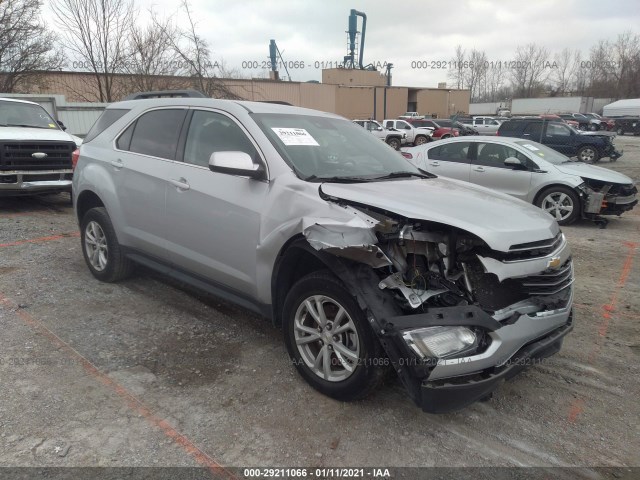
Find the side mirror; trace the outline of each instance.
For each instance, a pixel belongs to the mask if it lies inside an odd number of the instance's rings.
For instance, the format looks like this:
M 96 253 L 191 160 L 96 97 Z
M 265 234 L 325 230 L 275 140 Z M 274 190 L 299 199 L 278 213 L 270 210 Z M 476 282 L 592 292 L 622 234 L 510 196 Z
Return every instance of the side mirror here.
M 60 127 L 64 132 L 65 130 L 66 132 L 67 128 L 61 120 L 57 120 L 57 122 Z
M 525 167 L 519 159 L 515 157 L 508 157 L 508 158 L 504 160 L 504 164 L 507 166 L 513 167 L 515 169 L 520 169 L 525 168 Z
M 377 128 L 376 126 L 376 131 L 383 131 L 383 128 L 379 126 Z
M 241 176 L 246 176 L 255 179 L 263 176 L 263 170 L 260 165 L 254 163 L 250 155 L 245 152 L 237 151 L 222 151 L 212 153 L 209 160 L 209 169 L 214 172 L 222 173 Z

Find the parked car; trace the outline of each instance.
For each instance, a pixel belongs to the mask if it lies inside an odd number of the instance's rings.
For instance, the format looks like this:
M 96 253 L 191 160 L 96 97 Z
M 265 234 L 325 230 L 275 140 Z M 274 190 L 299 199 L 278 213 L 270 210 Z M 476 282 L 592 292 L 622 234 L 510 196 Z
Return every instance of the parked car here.
M 10 196 L 65 192 L 70 192 L 72 183 L 73 167 L 72 154 L 81 143 L 81 139 L 65 132 L 41 105 L 28 101 L 10 98 L 0 98 L 0 196 Z
M 580 123 L 576 120 L 563 118 L 558 115 L 552 114 L 543 114 L 539 115 L 539 119 L 540 118 L 548 120 L 553 120 L 563 122 L 567 124 L 576 129 L 579 129 L 580 125 Z
M 635 135 L 640 135 L 640 117 L 621 117 L 615 118 L 614 123 L 614 128 L 618 136 L 619 135 L 623 135 L 626 133 L 632 133 Z
M 533 141 L 515 138 L 479 136 L 444 140 L 428 146 L 402 148 L 403 154 L 416 166 L 431 173 L 466 181 L 508 194 L 537 206 L 548 212 L 562 225 L 571 224 L 579 218 L 598 219 L 598 215 L 619 215 L 632 209 L 637 203 L 637 189 L 632 179 L 620 173 L 608 169 L 573 161 L 553 149 Z
M 109 118 L 82 147 L 73 180 L 75 213 L 80 226 L 82 251 L 90 273 L 100 281 L 113 282 L 130 276 L 137 262 L 262 314 L 283 329 L 287 351 L 300 375 L 317 390 L 340 401 L 361 398 L 376 388 L 389 366 L 397 373 L 411 398 L 427 412 L 453 411 L 488 396 L 502 381 L 559 350 L 565 335 L 572 329 L 573 272 L 570 249 L 554 218 L 533 206 L 485 188 L 424 173 L 351 121 L 329 113 L 269 103 L 209 99 L 192 94 L 187 98 L 136 99 L 109 104 L 102 116 Z
M 582 132 L 574 129 L 565 123 L 554 121 L 547 121 L 543 119 L 518 119 L 505 122 L 499 127 L 498 136 L 517 137 L 532 140 L 548 146 L 570 157 L 576 157 L 581 161 L 591 163 L 607 157 L 614 161 L 622 156 L 622 151 L 616 150 L 613 140 L 615 134 L 608 132 Z
M 394 129 L 392 130 L 386 129 L 378 122 L 374 120 L 353 120 L 353 122 L 363 127 L 375 136 L 391 146 L 391 147 L 398 151 L 402 145 L 407 143 L 407 134 Z
M 581 113 L 562 113 L 557 115 L 566 120 L 576 120 L 579 124 L 578 128 L 582 130 L 598 131 L 599 130 L 606 130 L 606 123 L 597 118 L 593 118 Z
M 495 135 L 497 132 L 499 127 L 502 122 L 492 117 L 482 116 L 476 116 L 469 120 L 466 121 L 470 122 L 465 125 L 472 127 L 477 130 L 479 134 L 484 135 Z
M 464 119 L 455 120 L 439 119 L 438 122 L 442 127 L 454 128 L 458 130 L 460 136 L 475 135 L 479 134 L 478 130 L 468 124 L 463 123 Z
M 609 131 L 614 129 L 615 124 L 614 120 L 600 115 L 596 113 L 585 113 L 584 115 L 589 118 L 600 123 L 596 123 L 598 124 L 600 130 L 609 130 Z
M 418 145 L 424 144 L 432 141 L 433 129 L 431 128 L 419 128 L 405 120 L 385 119 L 383 122 L 384 127 L 388 129 L 393 129 L 402 132 L 406 134 L 407 143 Z
M 410 120 L 409 123 L 417 128 L 428 128 L 432 129 L 432 137 L 434 140 L 458 136 L 460 135 L 460 131 L 456 128 L 446 127 L 441 125 L 442 119 L 435 120 L 431 119 L 418 119 L 416 120 Z
M 418 112 L 405 112 L 404 114 L 399 116 L 398 119 L 421 119 L 425 117 L 423 116 L 418 114 Z

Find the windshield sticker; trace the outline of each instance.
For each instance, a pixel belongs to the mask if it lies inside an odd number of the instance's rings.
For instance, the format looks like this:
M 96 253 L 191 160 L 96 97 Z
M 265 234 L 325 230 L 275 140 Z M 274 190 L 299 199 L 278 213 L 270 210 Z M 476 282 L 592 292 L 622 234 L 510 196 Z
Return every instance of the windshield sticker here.
M 522 146 L 532 151 L 538 151 L 539 149 L 533 145 L 529 144 L 523 144 Z
M 51 123 L 50 123 L 47 125 L 51 128 L 56 128 L 55 124 Z
M 304 129 L 300 128 L 272 128 L 272 129 L 283 143 L 288 146 L 296 145 L 319 146 L 315 139 Z

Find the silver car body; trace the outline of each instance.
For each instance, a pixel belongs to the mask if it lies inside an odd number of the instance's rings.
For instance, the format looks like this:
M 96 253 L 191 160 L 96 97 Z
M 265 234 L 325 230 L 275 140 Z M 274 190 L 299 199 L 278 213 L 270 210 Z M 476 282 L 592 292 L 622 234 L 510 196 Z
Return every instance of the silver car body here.
M 423 170 L 446 177 L 465 181 L 488 188 L 494 191 L 508 194 L 527 202 L 534 203 L 543 190 L 553 185 L 560 185 L 568 187 L 585 194 L 584 201 L 588 203 L 589 182 L 601 182 L 606 185 L 615 185 L 624 186 L 630 190 L 635 190 L 633 180 L 624 174 L 604 168 L 580 162 L 575 162 L 555 152 L 555 158 L 566 160 L 559 162 L 550 162 L 535 153 L 548 148 L 535 142 L 511 137 L 476 136 L 445 139 L 439 143 L 401 149 L 412 156 L 410 161 Z M 482 164 L 475 159 L 449 158 L 435 158 L 434 148 L 439 148 L 445 145 L 502 145 L 515 150 L 521 158 L 526 158 L 532 167 L 527 169 L 516 169 L 501 162 L 493 165 Z M 607 195 L 607 201 L 613 204 L 628 205 L 636 201 L 636 193 L 628 193 L 619 195 Z
M 130 110 L 83 147 L 73 181 L 74 205 L 79 216 L 98 201 L 106 208 L 120 243 L 135 261 L 162 266 L 166 272 L 177 269 L 205 282 L 217 285 L 233 300 L 277 320 L 278 263 L 286 254 L 291 241 L 307 242 L 311 249 L 331 258 L 352 260 L 368 271 L 376 271 L 382 280 L 373 282 L 373 293 L 381 297 L 393 293 L 393 302 L 419 315 L 432 292 L 426 291 L 416 298 L 416 291 L 392 280 L 406 269 L 406 250 L 425 252 L 435 247 L 444 252 L 454 229 L 461 241 L 485 246 L 469 259 L 478 264 L 477 282 L 483 282 L 486 275 L 517 282 L 527 297 L 485 314 L 493 326 L 491 348 L 481 354 L 439 363 L 431 372 L 432 380 L 469 374 L 504 364 L 526 345 L 560 329 L 570 329 L 573 273 L 568 245 L 552 217 L 528 204 L 479 186 L 444 178 L 405 178 L 365 183 L 317 183 L 300 178 L 252 117 L 257 114 L 284 114 L 343 120 L 345 131 L 356 126 L 336 115 L 300 108 L 264 103 L 180 98 L 174 99 L 124 101 L 108 107 Z M 207 167 L 120 150 L 115 141 L 138 116 L 157 108 L 196 109 L 221 113 L 239 126 L 258 151 L 265 177 L 259 179 L 213 172 Z M 370 307 L 372 325 L 381 325 L 386 315 L 362 296 L 361 303 Z M 397 226 L 400 235 L 388 244 L 380 243 L 379 234 L 391 225 Z M 544 278 L 553 279 L 559 289 L 540 293 L 532 285 Z M 355 291 L 360 291 L 362 280 L 350 284 L 348 269 L 340 277 Z M 453 252 L 432 254 L 453 261 Z M 390 330 L 381 327 L 375 331 L 380 336 L 388 335 Z M 449 281 L 462 281 L 458 272 Z M 371 143 L 378 141 L 364 133 Z M 508 325 L 499 323 L 509 317 Z
M 475 116 L 470 121 L 462 122 L 466 125 L 472 127 L 476 129 L 480 135 L 496 135 L 499 128 L 502 122 L 494 117 L 484 116 Z

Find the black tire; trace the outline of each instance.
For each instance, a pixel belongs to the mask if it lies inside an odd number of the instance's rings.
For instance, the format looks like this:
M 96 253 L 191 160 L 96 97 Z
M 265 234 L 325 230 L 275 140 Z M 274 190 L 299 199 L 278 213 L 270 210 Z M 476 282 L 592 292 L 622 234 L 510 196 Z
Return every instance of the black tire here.
M 125 256 L 119 243 L 108 213 L 104 207 L 95 207 L 86 212 L 81 222 L 81 244 L 83 255 L 91 273 L 96 278 L 104 282 L 116 282 L 130 276 L 133 270 L 133 262 Z M 104 251 L 104 257 L 105 261 L 102 269 L 94 265 L 95 261 L 90 260 L 91 239 L 97 240 L 100 235 L 95 235 L 97 225 L 102 233 L 106 247 Z M 97 248 L 95 248 L 91 251 L 95 252 Z
M 284 340 L 290 357 L 301 376 L 314 388 L 324 394 L 337 400 L 350 401 L 364 398 L 377 388 L 385 376 L 385 367 L 388 363 L 388 358 L 383 355 L 382 347 L 366 320 L 365 315 L 354 298 L 347 291 L 344 285 L 330 272 L 324 270 L 311 273 L 296 282 L 287 295 L 283 310 L 283 326 Z M 338 349 L 330 346 L 330 340 L 321 340 L 323 334 L 336 339 L 343 335 L 328 335 L 332 326 L 321 328 L 306 306 L 305 301 L 314 296 L 322 297 L 326 300 L 320 303 L 326 316 L 325 302 L 335 310 L 337 305 L 330 302 L 336 302 L 343 308 L 355 327 L 353 331 L 357 334 L 358 356 L 350 365 L 352 372 L 347 372 L 337 355 Z M 321 355 L 325 347 L 331 360 L 327 362 L 330 373 L 338 375 L 344 370 L 347 378 L 330 380 L 321 377 L 306 362 L 312 360 L 316 349 L 318 359 Z M 318 336 L 318 341 L 310 341 L 298 346 L 296 339 L 295 319 L 300 308 L 300 317 L 307 323 L 304 328 L 311 328 L 317 332 L 312 335 Z M 339 329 L 341 324 L 337 320 L 334 330 Z M 338 342 L 343 346 L 347 344 L 343 339 Z M 299 339 L 312 338 L 310 334 Z M 354 339 L 353 334 L 348 334 L 350 339 Z M 332 323 L 327 316 L 327 324 Z M 307 325 L 315 325 L 314 329 Z
M 401 141 L 399 138 L 393 137 L 388 139 L 387 139 L 386 143 L 394 149 L 397 150 L 399 150 L 401 145 Z
M 599 128 L 600 127 L 596 124 L 591 123 L 590 125 L 589 123 L 588 129 L 591 131 L 597 131 Z
M 597 148 L 591 145 L 584 145 L 578 149 L 576 156 L 581 161 L 587 163 L 593 163 L 597 162 L 600 158 L 600 154 Z
M 415 138 L 414 145 L 416 146 L 424 144 L 428 142 L 428 137 L 424 135 L 417 135 Z
M 445 134 L 440 137 L 442 139 L 450 138 L 452 136 L 449 134 Z
M 624 134 L 624 129 L 622 127 L 618 127 L 616 130 L 617 135 L 623 136 Z
M 559 225 L 568 225 L 575 222 L 581 215 L 581 204 L 580 199 L 575 191 L 568 187 L 558 185 L 547 188 L 538 195 L 535 205 L 548 212 L 555 218 Z M 565 207 L 571 205 L 572 211 L 567 215 L 567 210 L 563 210 L 561 206 L 550 211 L 549 208 L 552 204 L 550 196 L 555 197 L 555 201 L 561 200 L 559 203 Z M 563 194 L 567 197 L 562 197 Z

